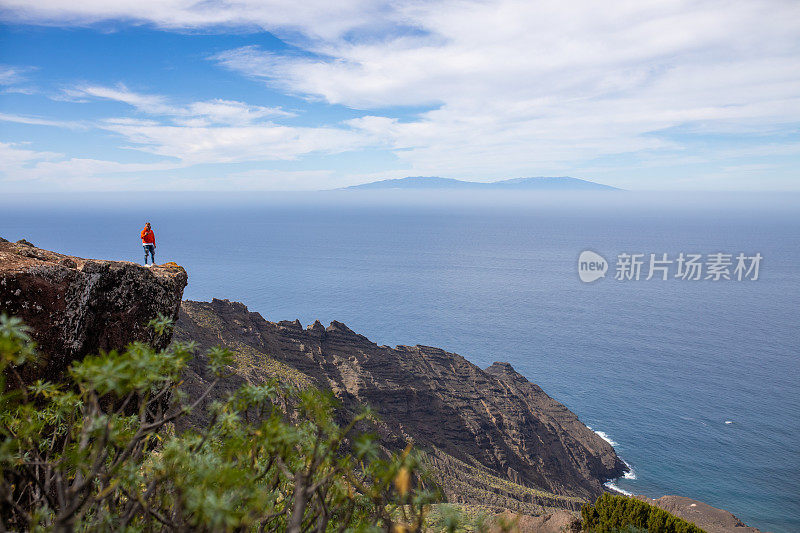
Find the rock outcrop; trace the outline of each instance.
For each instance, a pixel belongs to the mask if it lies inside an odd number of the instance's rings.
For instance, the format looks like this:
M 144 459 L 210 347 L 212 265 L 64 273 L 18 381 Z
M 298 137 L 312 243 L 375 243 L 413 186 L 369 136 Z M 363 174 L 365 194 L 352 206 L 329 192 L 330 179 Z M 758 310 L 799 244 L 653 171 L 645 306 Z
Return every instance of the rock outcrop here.
M 666 511 L 687 521 L 692 522 L 708 533 L 761 533 L 758 529 L 746 525 L 734 515 L 728 511 L 716 508 L 702 502 L 685 497 L 672 495 L 668 495 L 654 500 L 643 496 L 636 496 L 636 498 Z
M 222 344 L 237 354 L 237 380 L 256 381 L 275 376 L 299 385 L 308 384 L 333 391 L 347 409 L 368 404 L 382 417 L 381 438 L 388 448 L 402 448 L 409 439 L 427 453 L 434 471 L 450 500 L 510 509 L 527 514 L 539 514 L 549 508 L 579 509 L 581 503 L 602 493 L 604 480 L 620 476 L 626 468 L 611 446 L 580 422 L 573 413 L 521 376 L 507 363 L 496 363 L 484 371 L 459 355 L 428 346 L 379 346 L 336 321 L 326 328 L 317 321 L 304 330 L 298 321 L 269 322 L 239 303 L 217 300 L 210 303 L 183 302 L 174 339 L 197 341 L 202 349 Z M 202 361 L 196 361 L 186 384 L 205 380 Z
M 25 240 L 15 243 L 0 240 L 0 313 L 21 317 L 30 328 L 44 362 L 36 368 L 27 368 L 22 379 L 57 379 L 74 360 L 88 354 L 124 348 L 131 341 L 145 341 L 161 349 L 170 342 L 169 335 L 157 339 L 147 324 L 159 314 L 176 318 L 187 279 L 185 269 L 173 264 L 145 268 L 135 263 L 86 259 L 64 255 L 40 249 Z
M 490 533 L 501 533 L 509 531 L 516 533 L 581 533 L 581 520 L 567 511 L 561 510 L 539 516 L 520 515 L 505 511 L 491 518 L 489 530 Z

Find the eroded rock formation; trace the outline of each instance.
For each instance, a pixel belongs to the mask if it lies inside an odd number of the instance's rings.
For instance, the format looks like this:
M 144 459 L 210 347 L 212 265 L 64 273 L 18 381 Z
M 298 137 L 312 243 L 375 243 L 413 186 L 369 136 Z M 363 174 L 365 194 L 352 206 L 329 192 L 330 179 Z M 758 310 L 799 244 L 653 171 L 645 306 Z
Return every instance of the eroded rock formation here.
M 220 344 L 237 353 L 238 379 L 256 381 L 275 375 L 298 384 L 306 383 L 335 392 L 346 408 L 366 404 L 375 409 L 382 419 L 382 438 L 388 447 L 402 448 L 409 439 L 428 453 L 450 500 L 483 504 L 530 513 L 540 513 L 544 507 L 579 509 L 581 502 L 595 497 L 603 491 L 602 481 L 620 476 L 626 468 L 611 446 L 580 422 L 574 414 L 515 371 L 508 363 L 496 363 L 484 371 L 459 355 L 428 346 L 379 346 L 338 321 L 325 328 L 318 321 L 304 330 L 298 321 L 269 322 L 239 303 L 217 300 L 210 303 L 184 301 L 174 339 L 198 341 L 203 349 Z M 198 360 L 186 382 L 204 380 L 202 362 Z
M 145 341 L 161 349 L 170 342 L 169 335 L 156 340 L 153 331 L 146 326 L 158 313 L 176 318 L 187 279 L 185 269 L 173 264 L 146 268 L 135 263 L 86 259 L 64 255 L 40 249 L 23 240 L 17 243 L 0 241 L 0 312 L 22 318 L 32 329 L 31 333 L 43 358 L 42 364 L 35 369 L 28 368 L 22 376 L 26 379 L 57 379 L 74 359 L 90 354 L 122 348 L 132 341 Z

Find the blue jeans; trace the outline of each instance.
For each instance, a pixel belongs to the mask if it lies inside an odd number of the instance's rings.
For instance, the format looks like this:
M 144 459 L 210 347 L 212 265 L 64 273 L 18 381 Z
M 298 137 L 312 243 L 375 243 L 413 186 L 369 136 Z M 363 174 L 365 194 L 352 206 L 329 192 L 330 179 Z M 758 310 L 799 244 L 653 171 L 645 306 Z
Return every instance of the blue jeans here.
M 148 258 L 148 252 L 152 259 L 152 263 L 155 264 L 155 245 L 153 244 L 147 244 L 143 246 L 145 254 L 144 264 L 147 264 Z

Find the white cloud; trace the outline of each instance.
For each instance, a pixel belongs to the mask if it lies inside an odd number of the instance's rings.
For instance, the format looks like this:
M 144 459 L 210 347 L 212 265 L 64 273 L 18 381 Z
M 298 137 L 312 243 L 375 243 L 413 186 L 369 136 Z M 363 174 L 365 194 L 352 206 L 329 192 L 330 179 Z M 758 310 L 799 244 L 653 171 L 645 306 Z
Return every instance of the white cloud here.
M 81 86 L 64 90 L 64 95 L 71 99 L 84 102 L 89 97 L 116 101 L 124 103 L 136 108 L 146 113 L 157 114 L 171 114 L 174 108 L 166 103 L 166 98 L 162 96 L 141 94 L 129 90 L 121 84 L 115 87 L 97 86 Z
M 37 90 L 28 84 L 28 74 L 37 68 L 29 66 L 0 65 L 0 86 L 2 86 L 2 93 L 34 94 Z
M 70 186 L 91 185 L 95 187 L 108 188 L 102 186 L 103 178 L 111 174 L 126 174 L 148 172 L 180 168 L 183 165 L 172 163 L 124 163 L 85 158 L 68 158 L 66 154 L 29 149 L 25 143 L 0 143 L 0 175 L 4 176 L 5 183 L 10 184 L 14 182 L 42 182 L 60 186 Z
M 231 124 L 247 124 L 257 122 L 265 118 L 286 117 L 294 116 L 294 113 L 285 111 L 278 107 L 251 106 L 241 102 L 219 99 L 192 103 L 186 111 L 187 116 L 202 118 L 210 123 Z
M 621 2 L 470 2 L 448 1 L 431 3 L 411 3 L 398 10 L 404 22 L 426 30 L 421 36 L 374 42 L 337 39 L 315 44 L 311 49 L 317 56 L 284 56 L 247 47 L 226 51 L 213 58 L 228 68 L 296 93 L 338 104 L 376 110 L 395 105 L 435 105 L 416 120 L 403 122 L 386 117 L 366 117 L 350 123 L 381 139 L 390 138 L 398 156 L 423 173 L 484 176 L 490 173 L 512 176 L 538 168 L 552 168 L 607 155 L 681 148 L 653 134 L 674 128 L 715 133 L 775 132 L 800 122 L 800 4 L 789 2 L 731 3 L 712 1 L 693 3 L 677 1 L 653 3 Z
M 286 160 L 291 160 L 310 153 L 338 153 L 356 149 L 369 145 L 371 140 L 358 132 L 331 127 L 309 128 L 284 126 L 270 123 L 247 126 L 221 126 L 217 127 L 138 123 L 122 123 L 118 121 L 109 121 L 99 127 L 123 135 L 131 144 L 131 148 L 170 158 L 176 158 L 188 164 Z
M 0 159 L 1 163 L 0 170 L 5 170 L 13 168 L 20 168 L 33 163 L 60 158 L 64 156 L 62 154 L 33 150 L 26 148 L 24 143 L 6 143 L 0 142 Z
M 355 27 L 370 27 L 389 9 L 390 3 L 371 0 L 351 0 L 336 2 L 325 0 L 306 0 L 302 2 L 287 2 L 283 0 L 239 0 L 235 1 L 199 2 L 191 0 L 140 0 L 133 2 L 126 0 L 84 0 L 77 2 L 62 0 L 2 0 L 5 18 L 17 22 L 62 25 L 83 25 L 106 20 L 124 20 L 149 23 L 167 29 L 202 28 L 231 26 L 256 28 L 270 30 L 280 29 L 321 39 L 337 37 Z
M 308 46 L 321 58 L 260 52 L 252 45 L 217 55 L 222 64 L 250 75 L 262 77 L 293 90 L 357 108 L 444 103 L 467 99 L 475 100 L 553 98 L 560 99 L 589 98 L 642 89 L 684 67 L 713 68 L 760 85 L 749 73 L 798 80 L 784 68 L 797 64 L 799 11 L 794 4 L 783 2 L 742 3 L 735 7 L 726 2 L 662 2 L 655 4 L 624 2 L 582 2 L 558 3 L 505 0 L 479 2 L 449 1 L 411 3 L 394 16 L 397 23 L 403 22 L 427 30 L 420 36 L 361 42 L 340 38 Z M 683 78 L 682 90 L 714 81 L 714 72 L 687 72 L 695 77 Z M 766 65 L 767 59 L 788 54 L 783 64 Z M 760 71 L 740 70 L 740 66 L 754 67 Z M 715 87 L 732 89 L 719 80 Z
M 0 113 L 0 122 L 8 122 L 32 125 L 50 126 L 55 127 L 71 129 L 85 129 L 89 126 L 83 122 L 53 120 L 37 117 Z
M 585 168 L 593 158 L 634 153 L 642 159 L 723 157 L 723 150 L 705 157 L 691 135 L 750 135 L 749 146 L 758 147 L 757 135 L 786 134 L 800 123 L 800 3 L 793 0 L 749 2 L 670 0 L 651 2 L 611 1 L 450 0 L 387 2 L 356 0 L 300 2 L 248 0 L 197 3 L 184 0 L 88 0 L 84 2 L 1 0 L 13 20 L 51 24 L 86 24 L 102 20 L 132 20 L 166 28 L 214 28 L 228 25 L 269 30 L 301 49 L 281 54 L 247 46 L 216 54 L 212 59 L 224 67 L 309 99 L 366 110 L 368 115 L 344 124 L 305 129 L 274 124 L 281 111 L 221 99 L 176 106 L 163 97 L 136 93 L 124 87 L 81 87 L 73 96 L 123 101 L 150 117 L 150 122 L 105 122 L 102 127 L 124 136 L 135 148 L 189 162 L 291 159 L 310 153 L 334 153 L 371 145 L 393 149 L 410 173 L 447 175 L 471 178 L 510 177 L 551 170 Z M 395 106 L 431 106 L 429 111 L 407 118 Z M 781 149 L 765 139 L 762 150 Z M 681 136 L 664 134 L 680 130 Z
M 134 92 L 121 85 L 116 87 L 86 86 L 70 89 L 63 94 L 72 99 L 104 99 L 126 103 L 145 117 L 120 117 L 77 123 L 0 113 L 0 121 L 70 128 L 94 128 L 120 135 L 128 144 L 124 147 L 163 157 L 162 161 L 154 163 L 126 163 L 28 150 L 19 145 L 5 144 L 0 151 L 4 161 L 0 168 L 7 181 L 38 181 L 63 185 L 106 188 L 124 187 L 137 177 L 130 174 L 180 170 L 196 165 L 210 164 L 293 160 L 312 153 L 334 154 L 374 145 L 374 140 L 360 130 L 344 125 L 313 127 L 286 126 L 278 124 L 268 119 L 292 115 L 278 108 L 249 105 L 241 102 L 218 99 L 176 105 L 163 96 Z M 261 189 L 268 183 L 275 184 L 275 176 L 306 178 L 321 177 L 319 173 L 286 173 L 272 172 L 267 175 L 236 175 L 231 177 L 232 185 L 246 183 Z M 107 186 L 102 186 L 102 176 L 116 175 Z M 177 186 L 182 182 L 176 178 L 173 183 Z M 124 180 L 118 177 L 122 174 L 129 175 Z
M 192 125 L 224 124 L 231 125 L 242 125 L 257 122 L 265 118 L 286 117 L 295 115 L 278 107 L 253 106 L 242 102 L 219 99 L 195 102 L 185 106 L 173 105 L 166 96 L 140 93 L 129 90 L 123 83 L 114 87 L 91 85 L 80 86 L 64 90 L 64 95 L 73 100 L 85 102 L 88 97 L 122 102 L 146 114 L 173 116 Z
M 0 65 L 0 85 L 15 85 L 26 80 L 26 73 L 34 69 L 30 67 L 23 67 L 7 65 Z
M 181 161 L 185 165 L 208 163 L 227 163 L 249 161 L 291 160 L 310 153 L 338 153 L 375 144 L 364 133 L 346 126 L 316 127 L 300 127 L 277 124 L 272 119 L 294 116 L 280 108 L 249 105 L 242 102 L 219 99 L 176 105 L 163 96 L 133 92 L 122 84 L 115 87 L 97 86 L 82 86 L 64 91 L 71 98 L 98 98 L 122 102 L 149 116 L 145 118 L 120 117 L 95 122 L 95 127 L 121 135 L 131 144 L 126 147 Z

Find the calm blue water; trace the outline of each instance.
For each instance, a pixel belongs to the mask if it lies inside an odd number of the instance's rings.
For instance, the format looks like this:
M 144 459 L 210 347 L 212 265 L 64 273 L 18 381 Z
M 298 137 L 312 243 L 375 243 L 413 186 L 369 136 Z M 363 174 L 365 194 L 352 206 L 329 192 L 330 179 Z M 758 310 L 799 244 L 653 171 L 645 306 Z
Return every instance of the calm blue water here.
M 145 220 L 151 221 L 158 238 L 157 260 L 175 260 L 190 272 L 186 299 L 208 300 L 215 297 L 241 301 L 271 320 L 299 318 L 303 322 L 339 320 L 380 344 L 428 344 L 458 352 L 481 367 L 504 360 L 578 414 L 586 424 L 612 438 L 621 457 L 634 467 L 636 480 L 619 479 L 618 488 L 655 497 L 679 493 L 732 511 L 747 523 L 776 533 L 800 531 L 800 364 L 798 357 L 800 302 L 800 195 L 674 196 L 609 193 L 593 196 L 458 197 L 449 203 L 434 199 L 325 194 L 236 196 L 152 195 L 0 198 L 0 236 L 15 240 L 23 237 L 44 248 L 87 257 L 142 261 L 138 233 Z M 579 282 L 576 269 L 577 255 L 587 248 L 600 253 L 613 263 L 620 252 L 662 253 L 695 252 L 761 253 L 764 257 L 758 282 L 614 281 L 613 275 L 589 285 Z

